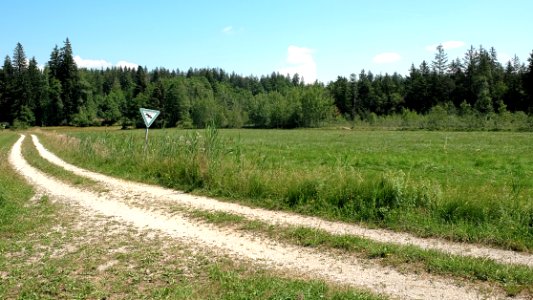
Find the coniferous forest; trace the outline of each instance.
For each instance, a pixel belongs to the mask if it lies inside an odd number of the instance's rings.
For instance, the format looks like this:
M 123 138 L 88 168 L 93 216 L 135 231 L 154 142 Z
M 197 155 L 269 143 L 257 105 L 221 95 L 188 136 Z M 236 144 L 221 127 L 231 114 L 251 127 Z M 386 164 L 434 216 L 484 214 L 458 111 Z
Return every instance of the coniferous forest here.
M 2 127 L 55 126 L 61 125 L 84 126 L 121 125 L 125 128 L 143 126 L 139 113 L 140 106 L 162 111 L 153 127 L 201 128 L 212 122 L 218 127 L 237 128 L 243 127 L 274 128 L 316 127 L 335 122 L 352 122 L 356 124 L 390 124 L 415 128 L 442 129 L 500 129 L 533 130 L 533 50 L 525 63 L 516 56 L 508 62 L 498 62 L 495 48 L 486 49 L 482 46 L 469 48 L 463 58 L 449 59 L 442 46 L 437 47 L 432 61 L 423 61 L 417 65 L 413 63 L 407 75 L 391 74 L 377 75 L 364 70 L 347 78 L 341 76 L 326 85 L 319 82 L 305 84 L 298 74 L 292 76 L 276 73 L 259 77 L 241 75 L 214 68 L 190 69 L 186 71 L 158 68 L 151 70 L 141 67 L 134 69 L 116 67 L 98 70 L 79 68 L 74 61 L 72 46 L 67 38 L 62 47 L 53 48 L 44 68 L 40 68 L 35 58 L 28 59 L 20 42 L 15 46 L 12 57 L 6 56 L 0 71 L 0 121 Z

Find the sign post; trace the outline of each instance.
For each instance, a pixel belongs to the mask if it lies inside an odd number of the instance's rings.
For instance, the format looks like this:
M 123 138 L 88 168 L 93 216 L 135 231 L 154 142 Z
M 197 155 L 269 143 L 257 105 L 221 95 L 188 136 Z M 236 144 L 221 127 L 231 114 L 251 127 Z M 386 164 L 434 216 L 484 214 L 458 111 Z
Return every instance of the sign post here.
M 141 108 L 140 107 L 140 112 L 146 126 L 144 152 L 146 152 L 148 140 L 148 130 L 149 128 L 155 120 L 160 113 L 160 111 L 156 110 Z

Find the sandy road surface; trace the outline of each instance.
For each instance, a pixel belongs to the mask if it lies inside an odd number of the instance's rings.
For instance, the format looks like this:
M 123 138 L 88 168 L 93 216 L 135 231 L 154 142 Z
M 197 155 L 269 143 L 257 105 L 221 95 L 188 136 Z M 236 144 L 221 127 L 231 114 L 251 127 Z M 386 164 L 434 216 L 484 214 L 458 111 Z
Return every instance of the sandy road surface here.
M 21 136 L 10 152 L 9 163 L 35 187 L 53 197 L 73 202 L 98 214 L 117 219 L 125 223 L 143 230 L 152 231 L 156 230 L 179 240 L 185 240 L 210 249 L 215 249 L 236 257 L 251 259 L 268 268 L 287 270 L 307 276 L 324 279 L 328 281 L 366 288 L 378 293 L 382 293 L 402 299 L 500 299 L 504 297 L 498 292 L 481 291 L 467 283 L 457 284 L 448 279 L 425 275 L 405 274 L 348 256 L 340 257 L 308 249 L 282 244 L 266 239 L 258 238 L 242 232 L 235 232 L 196 222 L 180 216 L 169 216 L 130 206 L 120 196 L 120 192 L 101 192 L 97 194 L 93 192 L 79 189 L 57 180 L 32 167 L 26 162 L 21 153 L 21 144 L 25 136 Z M 135 184 L 128 183 L 120 189 L 126 190 Z M 122 195 L 127 198 L 133 195 Z M 144 197 L 141 195 L 133 197 Z
M 62 167 L 78 175 L 92 179 L 101 183 L 111 190 L 130 195 L 144 195 L 142 201 L 171 201 L 199 209 L 232 213 L 272 224 L 287 224 L 321 229 L 333 234 L 347 234 L 359 236 L 376 241 L 406 245 L 413 245 L 425 249 L 432 249 L 457 255 L 487 258 L 503 263 L 519 264 L 533 267 L 533 255 L 529 254 L 486 247 L 477 245 L 461 243 L 455 243 L 439 239 L 419 238 L 409 234 L 377 229 L 370 229 L 355 225 L 338 222 L 326 221 L 320 218 L 304 216 L 290 213 L 248 207 L 237 204 L 225 202 L 210 198 L 196 196 L 156 186 L 131 182 L 88 171 L 70 164 L 64 161 L 43 147 L 36 136 L 32 134 L 32 139 L 41 156 L 52 163 Z

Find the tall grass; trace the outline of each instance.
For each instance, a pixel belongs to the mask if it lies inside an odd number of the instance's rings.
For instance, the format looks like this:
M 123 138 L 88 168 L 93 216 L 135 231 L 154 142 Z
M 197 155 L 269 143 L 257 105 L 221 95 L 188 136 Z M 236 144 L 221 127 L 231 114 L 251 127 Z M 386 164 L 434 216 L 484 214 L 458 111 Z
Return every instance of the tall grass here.
M 61 147 L 65 156 L 79 164 L 104 171 L 110 174 L 153 183 L 188 191 L 194 191 L 231 199 L 267 208 L 288 210 L 352 222 L 364 222 L 372 225 L 413 232 L 423 236 L 438 236 L 469 242 L 481 242 L 514 249 L 529 251 L 533 250 L 533 160 L 533 136 L 528 133 L 488 133 L 411 132 L 363 131 L 359 132 L 324 130 L 269 131 L 255 130 L 221 131 L 211 126 L 203 131 L 157 131 L 153 134 L 146 155 L 142 152 L 143 140 L 141 131 L 99 133 L 91 132 L 72 133 L 75 138 L 67 138 L 72 147 Z M 54 147 L 54 140 L 49 137 L 47 146 Z

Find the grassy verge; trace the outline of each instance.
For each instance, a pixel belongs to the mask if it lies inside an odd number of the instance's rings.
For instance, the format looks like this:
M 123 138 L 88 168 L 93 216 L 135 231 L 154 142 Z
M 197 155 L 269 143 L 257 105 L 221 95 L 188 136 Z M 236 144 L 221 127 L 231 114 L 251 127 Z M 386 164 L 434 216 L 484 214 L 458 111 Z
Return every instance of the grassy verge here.
M 6 294 L 9 289 L 9 282 L 11 274 L 19 274 L 20 270 L 14 261 L 13 253 L 20 253 L 28 250 L 32 248 L 32 244 L 25 242 L 30 233 L 41 232 L 43 224 L 50 222 L 50 215 L 54 208 L 46 201 L 46 196 L 39 199 L 34 199 L 40 203 L 38 204 L 29 203 L 34 193 L 31 187 L 27 185 L 23 179 L 16 175 L 9 165 L 8 160 L 8 155 L 10 148 L 18 138 L 17 134 L 9 132 L 1 132 L 0 135 L 0 282 L 0 298 L 5 299 Z
M 391 266 L 401 271 L 418 273 L 423 272 L 473 281 L 494 283 L 504 289 L 511 296 L 522 292 L 533 295 L 533 268 L 522 266 L 500 264 L 490 260 L 449 255 L 437 251 L 423 250 L 414 246 L 402 246 L 376 242 L 350 235 L 334 235 L 321 230 L 291 226 L 276 226 L 253 220 L 249 220 L 241 216 L 223 212 L 211 212 L 196 210 L 188 210 L 189 216 L 220 226 L 226 226 L 241 230 L 262 234 L 268 237 L 300 246 L 332 250 L 337 250 L 355 255 L 362 258 L 375 260 L 382 265 Z M 174 210 L 183 210 L 179 206 Z
M 204 131 L 190 131 L 170 130 L 151 132 L 150 148 L 143 153 L 143 133 L 139 131 L 77 131 L 62 135 L 42 135 L 47 147 L 75 164 L 112 175 L 230 199 L 254 206 L 292 211 L 334 219 L 411 232 L 421 236 L 436 236 L 458 241 L 483 243 L 521 251 L 533 251 L 533 156 L 533 136 L 528 133 L 393 132 L 373 131 L 296 130 L 292 131 L 260 130 L 228 130 L 223 132 L 210 127 Z
M 229 258 L 205 251 L 152 233 L 138 232 L 119 223 L 85 212 L 82 217 L 77 210 L 63 204 L 53 203 L 44 195 L 37 201 L 30 201 L 34 191 L 7 164 L 7 155 L 9 148 L 19 137 L 13 133 L 0 133 L 0 299 L 218 299 L 382 299 L 384 298 L 341 286 L 330 285 L 320 281 L 299 279 L 287 274 L 272 273 L 253 267 L 247 262 L 236 262 Z M 55 167 L 44 164 L 33 152 L 32 163 L 48 172 L 61 172 Z M 32 153 L 25 144 L 25 154 Z M 81 185 L 90 183 L 81 181 Z
M 22 147 L 22 153 L 25 159 L 33 166 L 48 174 L 60 179 L 65 182 L 74 185 L 82 185 L 89 188 L 96 189 L 102 189 L 96 181 L 80 176 L 74 174 L 60 167 L 58 167 L 44 159 L 40 156 L 37 150 L 34 146 L 30 136 L 27 136 L 23 142 Z

